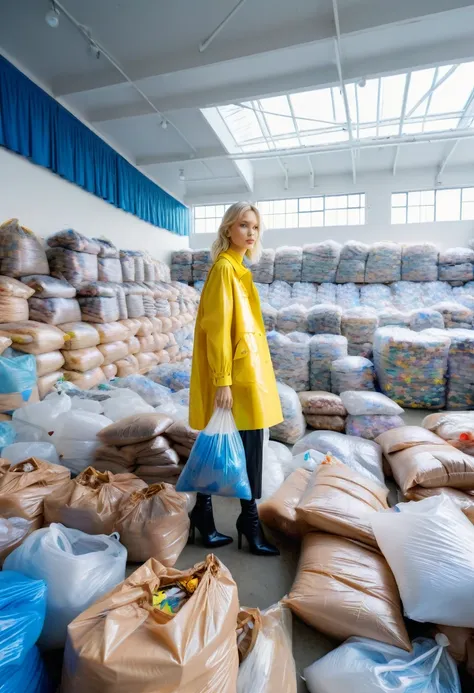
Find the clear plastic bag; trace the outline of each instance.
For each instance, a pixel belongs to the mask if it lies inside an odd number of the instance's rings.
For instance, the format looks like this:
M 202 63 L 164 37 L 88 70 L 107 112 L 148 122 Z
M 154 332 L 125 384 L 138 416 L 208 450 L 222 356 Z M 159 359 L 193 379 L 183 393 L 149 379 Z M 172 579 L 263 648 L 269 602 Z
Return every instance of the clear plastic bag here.
M 60 460 L 54 445 L 50 443 L 37 442 L 27 443 L 19 443 L 14 443 L 4 448 L 3 447 L 2 456 L 9 461 L 11 465 L 21 462 L 34 457 L 51 463 L 52 464 L 60 464 Z
M 30 405 L 21 410 L 16 411 L 13 415 L 12 421 L 28 424 L 41 428 L 48 433 L 54 431 L 57 417 L 71 409 L 71 398 L 65 394 L 51 394 L 44 401 Z
M 365 272 L 365 281 L 367 284 L 378 283 L 384 284 L 399 281 L 401 277 L 402 246 L 395 242 L 377 242 L 372 245 L 369 250 Z
M 391 287 L 383 284 L 368 284 L 360 288 L 360 297 L 361 305 L 375 308 L 378 312 L 383 309 L 385 310 L 392 308 L 392 296 Z
M 34 320 L 54 325 L 58 325 L 62 323 L 81 321 L 81 310 L 78 300 L 74 298 L 49 298 L 43 299 L 34 297 L 29 300 L 29 317 Z
M 34 275 L 23 276 L 20 280 L 34 291 L 34 295 L 38 298 L 74 298 L 76 295 L 76 289 L 66 281 L 45 275 L 34 274 Z
M 65 380 L 72 383 L 81 390 L 85 390 L 97 387 L 99 385 L 105 382 L 105 377 L 100 367 L 96 367 L 88 371 L 82 372 L 71 370 L 63 370 L 63 376 Z
M 94 282 L 98 280 L 98 274 L 97 255 L 93 255 L 85 252 L 78 252 L 61 247 L 48 248 L 47 254 L 50 270 L 52 275 L 60 279 L 64 279 L 77 288 L 80 285 L 87 282 Z
M 458 328 L 471 329 L 472 327 L 474 315 L 473 311 L 464 305 L 457 303 L 454 301 L 444 301 L 433 305 L 433 309 L 439 312 L 443 316 L 445 328 Z
M 137 318 L 141 317 L 145 315 L 145 311 L 143 299 L 143 296 L 139 294 L 126 294 L 127 313 L 130 318 Z
M 153 407 L 145 402 L 140 396 L 130 397 L 126 395 L 127 391 L 123 389 L 124 396 L 111 398 L 105 401 L 103 405 L 104 409 L 104 415 L 108 418 L 115 422 L 119 421 L 129 415 L 131 410 L 136 414 L 154 413 Z
M 261 308 L 265 329 L 267 332 L 272 331 L 276 329 L 278 312 L 276 308 L 272 307 L 269 303 L 262 303 Z
M 294 444 L 304 435 L 306 428 L 306 423 L 302 412 L 302 408 L 297 393 L 289 386 L 281 382 L 277 382 L 278 391 L 284 419 L 283 422 L 275 426 L 270 429 L 270 434 L 272 438 L 283 443 Z
M 50 527 L 38 531 L 28 537 L 23 544 L 8 556 L 5 562 L 5 569 L 17 571 L 35 579 L 44 580 L 47 585 L 47 604 L 45 621 L 39 643 L 47 650 L 64 646 L 69 623 L 98 599 L 108 592 L 125 578 L 127 551 L 119 542 L 117 535 L 91 535 L 53 523 Z
M 342 246 L 336 276 L 336 283 L 346 283 L 351 282 L 360 284 L 365 282 L 365 271 L 369 248 L 366 244 L 356 241 L 349 241 Z
M 241 664 L 237 682 L 237 693 L 297 693 L 297 681 L 296 668 L 292 650 L 292 619 L 290 610 L 281 604 L 277 604 L 270 607 L 261 613 L 261 627 L 258 633 L 256 643 L 251 651 Z
M 336 284 L 336 301 L 337 305 L 344 309 L 358 308 L 361 305 L 359 288 L 354 283 Z
M 115 362 L 117 369 L 117 378 L 126 378 L 132 375 L 137 375 L 139 372 L 139 367 L 137 359 L 133 355 L 129 353 L 126 357 Z
M 384 478 L 382 460 L 382 449 L 377 443 L 367 440 L 334 432 L 314 431 L 297 442 L 293 449 L 293 455 L 296 456 L 308 450 L 315 450 L 325 455 L 329 452 L 336 458 L 350 468 L 361 474 L 369 477 L 384 486 Z
M 70 323 L 62 324 L 58 326 L 65 334 L 67 339 L 61 348 L 64 350 L 76 350 L 96 346 L 100 341 L 99 333 L 95 327 L 86 323 L 80 322 Z
M 313 334 L 320 335 L 325 335 L 329 334 L 340 335 L 341 331 L 342 309 L 338 306 L 333 304 L 324 304 L 324 303 L 312 307 L 308 312 L 307 316 L 308 324 L 308 331 Z
M 101 368 L 106 380 L 110 380 L 114 379 L 117 374 L 117 368 L 114 362 L 109 364 L 105 365 L 104 364 Z
M 128 388 L 142 397 L 146 403 L 154 407 L 162 404 L 169 400 L 172 394 L 170 389 L 164 386 L 154 382 L 151 378 L 139 375 L 133 375 L 126 378 L 120 378 L 115 381 L 114 385 L 119 388 Z
M 420 332 L 426 329 L 436 328 L 437 329 L 444 329 L 444 319 L 442 314 L 436 310 L 428 308 L 416 310 L 410 314 L 409 327 L 412 331 Z
M 263 452 L 263 461 L 262 484 L 261 501 L 267 500 L 276 493 L 284 481 L 284 475 L 282 467 L 275 451 L 267 443 L 264 447 Z
M 291 301 L 291 291 L 292 293 L 291 285 L 284 281 L 278 280 L 272 282 L 269 289 L 268 302 L 270 305 L 278 310 L 288 305 Z
M 11 348 L 7 348 L 0 357 L 0 412 L 7 412 L 20 409 L 30 403 L 38 401 L 38 392 L 36 382 L 36 367 L 35 356 L 28 354 L 24 354 L 17 352 Z
M 472 595 L 474 580 L 474 526 L 450 499 L 442 496 L 436 496 L 422 501 L 398 504 L 396 512 L 378 513 L 370 518 L 377 541 L 395 576 L 407 616 L 413 620 L 454 626 L 474 628 L 474 602 Z
M 99 323 L 108 323 L 120 320 L 120 314 L 118 306 L 117 297 L 104 297 L 100 296 L 88 297 L 81 296 L 78 298 L 82 320 L 86 322 Z
M 267 284 L 271 284 L 274 279 L 275 250 L 270 248 L 262 249 L 262 253 L 259 262 L 251 266 L 251 269 L 254 281 Z
M 366 358 L 354 356 L 348 356 L 336 360 L 331 363 L 331 391 L 336 394 L 349 390 L 375 390 L 374 386 L 375 376 L 373 363 Z
M 64 345 L 68 338 L 61 330 L 54 326 L 34 321 L 26 321 L 0 324 L 0 333 L 11 339 L 15 350 L 33 354 L 39 354 L 58 350 L 64 348 Z
M 119 258 L 119 251 L 111 241 L 105 238 L 101 237 L 102 238 L 92 238 L 91 240 L 99 245 L 99 257 Z
M 317 288 L 314 284 L 307 282 L 294 282 L 292 289 L 292 295 L 291 297 L 292 303 L 302 305 L 307 308 L 311 307 L 317 303 Z M 265 300 L 268 296 L 268 285 L 260 285 L 260 287 L 265 287 L 266 290 L 266 294 L 263 299 L 259 289 L 261 300 Z
M 355 416 L 376 415 L 381 415 L 388 416 L 402 414 L 403 410 L 398 404 L 385 395 L 374 392 L 350 391 L 343 391 L 340 396 L 343 404 L 348 414 Z
M 128 355 L 128 346 L 126 342 L 122 341 L 118 341 L 105 344 L 101 344 L 96 347 L 104 357 L 103 366 L 108 365 Z
M 122 282 L 122 266 L 119 258 L 103 257 L 98 256 L 98 280 L 106 282 Z
M 61 369 L 65 362 L 64 358 L 60 350 L 40 354 L 35 356 L 37 377 L 40 377 L 52 373 Z
M 33 528 L 33 524 L 25 518 L 17 517 L 11 518 L 0 518 L 0 566 L 2 566 L 5 559 L 15 548 L 20 545 Z M 0 622 L 4 621 L 3 620 L 0 606 Z M 1 652 L 1 643 L 0 650 Z
M 307 391 L 309 388 L 309 367 L 310 349 L 309 345 L 310 337 L 307 333 L 293 332 L 285 336 L 275 331 L 267 334 L 268 344 L 276 378 L 285 383 L 297 391 Z
M 1 458 L 2 449 L 10 445 L 15 441 L 16 437 L 16 431 L 14 427 L 10 421 L 0 421 L 0 456 Z
M 28 301 L 24 299 L 5 295 L 0 292 L 0 311 L 1 319 L 6 321 L 23 320 L 28 320 L 29 314 L 29 310 Z
M 378 317 L 376 311 L 369 307 L 361 307 L 357 308 L 349 309 L 343 312 L 341 324 L 341 332 L 347 338 L 349 343 L 356 343 L 360 344 L 367 343 L 372 343 L 375 331 L 378 325 Z
M 0 355 L 3 354 L 6 349 L 11 346 L 12 342 L 10 338 L 2 336 L 0 336 Z
M 198 492 L 206 494 L 227 496 L 250 500 L 252 496 L 247 474 L 245 453 L 241 438 L 236 428 L 231 412 L 227 410 L 217 409 L 214 413 L 206 429 L 200 433 L 192 450 L 186 466 L 181 475 L 176 486 L 176 490 L 182 492 Z
M 55 425 L 55 431 L 51 439 L 60 457 L 62 464 L 75 473 L 79 473 L 89 466 L 93 465 L 95 451 L 100 444 L 96 434 L 113 422 L 105 416 L 82 410 L 75 409 L 58 416 Z
M 97 347 L 93 346 L 75 350 L 64 351 L 64 362 L 66 370 L 74 370 L 82 372 L 87 371 L 102 365 L 104 362 L 104 357 Z
M 72 229 L 65 229 L 50 236 L 47 241 L 49 247 L 57 247 L 66 248 L 77 252 L 88 253 L 94 255 L 98 255 L 100 251 L 100 246 L 98 242 L 93 239 L 89 238 L 78 232 Z
M 348 342 L 346 337 L 330 334 L 317 334 L 310 339 L 310 387 L 312 391 L 331 391 L 331 362 L 348 356 Z
M 376 439 L 380 435 L 386 431 L 404 426 L 404 421 L 399 415 L 364 415 L 356 416 L 348 415 L 346 422 L 346 434 L 372 440 Z
M 127 252 L 129 251 L 120 250 L 120 259 L 122 270 L 123 281 L 135 281 L 135 267 L 134 258 Z
M 429 243 L 418 244 L 403 246 L 402 255 L 402 271 L 401 276 L 403 281 L 422 282 L 430 282 L 438 280 L 438 250 L 436 246 Z
M 302 332 L 306 332 L 308 327 L 307 310 L 303 305 L 297 305 L 293 304 L 293 305 L 281 309 L 278 313 L 276 326 L 279 331 L 284 332 L 291 332 L 295 331 Z
M 456 664 L 447 651 L 448 639 L 444 636 L 437 636 L 436 641 L 425 638 L 418 638 L 413 641 L 411 652 L 368 638 L 351 637 L 341 646 L 322 657 L 304 670 L 306 684 L 310 693 L 346 693 L 350 690 L 355 692 L 376 693 L 462 693 Z
M 302 276 L 302 282 L 314 282 L 318 283 L 329 282 L 335 282 L 337 269 L 339 261 L 341 249 L 341 245 L 334 241 L 330 240 L 318 243 L 303 245 Z
M 296 282 L 301 281 L 302 263 L 303 251 L 301 247 L 297 247 L 281 246 L 276 249 L 274 267 L 275 279 L 290 282 Z
M 17 219 L 11 219 L 0 225 L 0 274 L 15 277 L 33 274 L 49 274 L 48 262 L 45 251 L 36 235 L 26 227 L 22 227 Z

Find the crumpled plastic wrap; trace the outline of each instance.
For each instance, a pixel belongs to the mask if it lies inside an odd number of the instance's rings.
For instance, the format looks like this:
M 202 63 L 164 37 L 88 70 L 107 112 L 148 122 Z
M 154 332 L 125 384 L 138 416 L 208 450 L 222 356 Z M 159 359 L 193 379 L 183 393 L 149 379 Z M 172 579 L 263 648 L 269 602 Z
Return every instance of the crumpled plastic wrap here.
M 342 308 L 336 305 L 330 303 L 317 305 L 308 310 L 308 331 L 313 334 L 317 335 L 322 334 L 341 335 Z
M 335 282 L 341 249 L 341 245 L 335 241 L 329 240 L 318 243 L 303 245 L 302 281 L 319 283 L 328 282 Z
M 346 420 L 346 434 L 363 438 L 373 440 L 386 431 L 404 426 L 404 421 L 399 415 L 363 415 L 357 416 L 349 415 Z
M 379 552 L 346 538 L 311 531 L 303 538 L 300 561 L 296 578 L 289 595 L 284 601 L 294 613 L 308 624 L 331 637 L 342 640 L 354 635 L 370 638 L 396 646 L 408 651 L 411 647 L 402 614 L 396 582 L 385 559 Z M 372 513 L 373 518 L 380 513 Z
M 286 333 L 295 331 L 302 332 L 306 332 L 308 327 L 307 310 L 304 305 L 291 304 L 290 306 L 280 309 L 277 316 L 276 327 L 277 330 Z
M 89 238 L 78 232 L 72 229 L 66 229 L 51 235 L 47 240 L 48 247 L 61 247 L 78 252 L 98 255 L 100 251 L 100 244 L 91 238 Z
M 359 344 L 368 343 L 372 343 L 375 331 L 378 325 L 378 319 L 377 312 L 372 308 L 364 306 L 362 307 L 345 310 L 342 315 L 341 326 L 341 333 L 347 338 L 349 343 L 355 343 Z
M 212 265 L 210 250 L 206 249 L 202 250 L 193 250 L 193 281 L 207 280 L 206 279 L 209 271 Z
M 391 288 L 393 297 L 393 301 L 394 307 L 405 313 L 418 309 L 424 304 L 423 297 L 424 294 L 423 287 L 419 282 L 413 281 L 401 281 L 393 283 Z
M 474 330 L 454 329 L 447 333 L 451 341 L 448 359 L 447 404 L 447 408 L 456 410 L 470 408 L 474 408 Z
M 439 280 L 459 282 L 465 282 L 473 280 L 474 276 L 474 250 L 466 247 L 456 247 L 445 250 L 441 250 L 439 254 Z
M 369 250 L 369 246 L 364 243 L 357 241 L 349 241 L 342 246 L 336 276 L 336 283 L 343 283 L 351 282 L 356 283 L 364 283 L 365 279 L 365 269 Z
M 310 386 L 311 390 L 331 391 L 331 362 L 341 358 L 347 356 L 348 343 L 346 338 L 338 335 L 324 334 L 319 334 L 312 337 L 310 341 Z
M 344 309 L 352 309 L 361 305 L 359 289 L 354 283 L 348 283 L 336 285 L 336 301 L 337 305 Z
M 82 252 L 78 252 L 61 247 L 48 248 L 47 255 L 51 275 L 60 279 L 67 281 L 77 288 L 82 284 L 88 282 L 94 282 L 98 280 L 98 272 L 97 255 Z
M 190 387 L 190 383 L 191 371 L 190 362 L 183 361 L 182 363 L 176 364 L 161 364 L 155 367 L 148 373 L 148 377 L 156 383 L 164 386 L 174 392 Z
M 337 285 L 334 283 L 323 283 L 318 286 L 317 293 L 317 304 L 332 304 L 336 305 L 336 293 Z
M 76 295 L 76 289 L 66 281 L 52 277 L 48 275 L 43 275 L 33 274 L 35 275 L 22 276 L 21 281 L 33 290 L 36 298 L 74 298 Z
M 402 251 L 402 269 L 401 276 L 402 280 L 416 282 L 429 282 L 438 280 L 438 249 L 434 244 L 428 243 L 420 244 L 404 245 Z
M 188 540 L 190 522 L 187 511 L 187 497 L 183 494 L 177 493 L 172 485 L 164 483 L 157 483 L 143 490 L 135 492 L 122 504 L 117 524 L 117 528 L 121 541 L 127 549 L 129 561 L 141 563 L 152 557 L 165 566 L 174 566 Z
M 360 301 L 361 305 L 371 307 L 379 311 L 392 308 L 392 296 L 391 287 L 381 284 L 371 284 L 360 287 Z
M 134 257 L 128 252 L 130 251 L 120 250 L 120 260 L 122 269 L 122 273 L 123 281 L 135 281 L 135 268 Z
M 29 313 L 30 319 L 54 325 L 58 325 L 62 323 L 81 321 L 81 309 L 78 300 L 74 298 L 45 298 L 45 299 L 33 297 L 29 301 Z
M 251 265 L 251 271 L 255 282 L 270 284 L 274 279 L 275 250 L 270 248 L 266 249 L 263 249 L 261 255 L 259 262 Z
M 374 390 L 375 373 L 373 363 L 364 357 L 348 356 L 336 360 L 331 363 L 331 391 L 336 394 L 349 390 Z
M 379 327 L 391 326 L 408 327 L 410 326 L 410 314 L 401 312 L 396 308 L 387 308 L 378 312 L 379 323 Z
M 287 335 L 283 335 L 278 332 L 275 331 L 268 333 L 267 338 L 274 370 L 277 379 L 288 385 L 298 392 L 309 390 L 309 369 L 310 349 L 309 345 L 310 337 L 307 333 L 293 332 Z
M 432 335 L 426 332 L 415 332 L 402 328 L 385 327 L 376 331 L 374 342 L 374 360 L 380 386 L 383 392 L 402 406 L 417 408 L 443 408 L 445 404 L 445 382 L 447 370 L 450 341 L 444 334 Z
M 0 335 L 6 336 L 12 340 L 14 349 L 25 353 L 36 354 L 34 355 L 62 349 L 69 338 L 62 330 L 57 327 L 43 323 L 28 320 L 26 321 L 6 323 L 0 324 Z
M 446 301 L 433 305 L 433 309 L 442 314 L 444 321 L 445 328 L 463 328 L 468 329 L 472 328 L 474 316 L 474 312 L 462 304 L 451 301 Z
M 108 323 L 118 321 L 120 316 L 116 297 L 103 297 L 101 296 L 87 297 L 80 296 L 78 299 L 83 322 L 102 323 Z
M 413 331 L 420 332 L 426 329 L 430 329 L 434 328 L 439 329 L 444 329 L 444 319 L 442 314 L 437 310 L 427 308 L 423 308 L 418 310 L 413 311 L 410 315 L 409 328 Z
M 292 289 L 291 302 L 302 305 L 308 308 L 311 307 L 317 303 L 317 288 L 314 284 L 307 282 L 294 282 Z
M 296 282 L 301 281 L 303 250 L 301 247 L 285 246 L 281 246 L 276 249 L 274 268 L 275 280 L 279 280 L 289 282 Z
M 291 296 L 292 290 L 291 285 L 284 281 L 276 280 L 270 285 L 268 297 L 268 301 L 274 308 L 279 309 L 289 305 L 291 302 Z
M 0 225 L 0 274 L 15 277 L 33 274 L 41 274 L 48 275 L 50 272 L 45 251 L 40 241 L 34 233 L 25 227 L 21 226 L 18 219 L 11 219 Z
M 402 246 L 396 243 L 384 241 L 385 242 L 377 242 L 372 245 L 369 250 L 365 272 L 365 281 L 367 284 L 376 283 L 384 284 L 399 281 L 401 276 Z
M 290 387 L 282 382 L 277 382 L 278 391 L 280 399 L 284 421 L 277 425 L 270 428 L 270 437 L 274 440 L 289 444 L 294 444 L 304 435 L 306 428 L 306 424 L 301 405 L 297 393 Z

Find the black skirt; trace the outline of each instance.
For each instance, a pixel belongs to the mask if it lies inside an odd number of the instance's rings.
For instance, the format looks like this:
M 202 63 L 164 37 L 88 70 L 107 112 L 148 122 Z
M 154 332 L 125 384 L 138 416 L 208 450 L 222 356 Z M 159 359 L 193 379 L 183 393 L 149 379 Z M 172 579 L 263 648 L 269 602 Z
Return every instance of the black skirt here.
M 243 444 L 246 456 L 247 470 L 251 490 L 253 499 L 261 499 L 262 491 L 263 455 L 264 429 L 259 430 L 243 431 L 239 431 Z

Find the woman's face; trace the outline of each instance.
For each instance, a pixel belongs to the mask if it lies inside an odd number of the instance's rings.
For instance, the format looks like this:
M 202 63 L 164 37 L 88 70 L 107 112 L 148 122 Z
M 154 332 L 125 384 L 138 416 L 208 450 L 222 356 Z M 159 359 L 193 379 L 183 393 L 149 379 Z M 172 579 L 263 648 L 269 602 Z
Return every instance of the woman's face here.
M 248 210 L 229 229 L 229 234 L 232 248 L 243 255 L 245 252 L 253 247 L 258 238 L 259 229 L 257 217 L 252 210 Z

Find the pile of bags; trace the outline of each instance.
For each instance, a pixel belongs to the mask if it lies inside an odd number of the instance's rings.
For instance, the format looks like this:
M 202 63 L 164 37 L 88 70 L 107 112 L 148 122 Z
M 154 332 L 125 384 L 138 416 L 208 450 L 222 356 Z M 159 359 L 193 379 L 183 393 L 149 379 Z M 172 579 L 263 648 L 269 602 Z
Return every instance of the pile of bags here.
M 193 258 L 193 253 L 191 249 L 185 249 L 173 252 L 171 266 L 171 277 L 173 281 L 187 282 L 191 282 L 193 278 L 192 274 Z
M 252 265 L 251 268 L 253 278 L 255 282 L 269 284 L 273 282 L 274 278 L 275 251 L 272 249 L 263 249 L 259 262 Z
M 274 331 L 267 335 L 268 343 L 276 378 L 280 381 L 287 384 L 296 391 L 303 391 L 309 389 L 309 369 L 310 339 L 309 335 L 303 332 L 294 332 L 284 335 Z
M 308 426 L 317 430 L 324 430 L 344 432 L 346 425 L 346 418 L 347 412 L 342 399 L 337 395 L 324 391 L 299 392 L 299 397 L 305 419 Z
M 2 322 L 8 322 L 28 320 L 29 314 L 28 300 L 33 296 L 34 290 L 15 279 L 7 276 L 0 276 L 0 313 Z
M 208 273 L 212 265 L 211 255 L 209 250 L 193 250 L 193 262 L 192 275 L 193 281 L 205 281 Z
M 346 421 L 345 430 L 347 434 L 373 440 L 387 430 L 404 426 L 404 422 L 401 416 L 403 409 L 395 402 L 381 393 L 369 392 L 346 391 L 341 393 L 341 398 L 343 405 L 349 414 Z
M 344 358 L 348 356 L 348 345 L 347 338 L 338 335 L 328 334 L 315 334 L 310 341 L 310 389 L 313 391 L 331 391 L 331 365 L 333 361 Z

